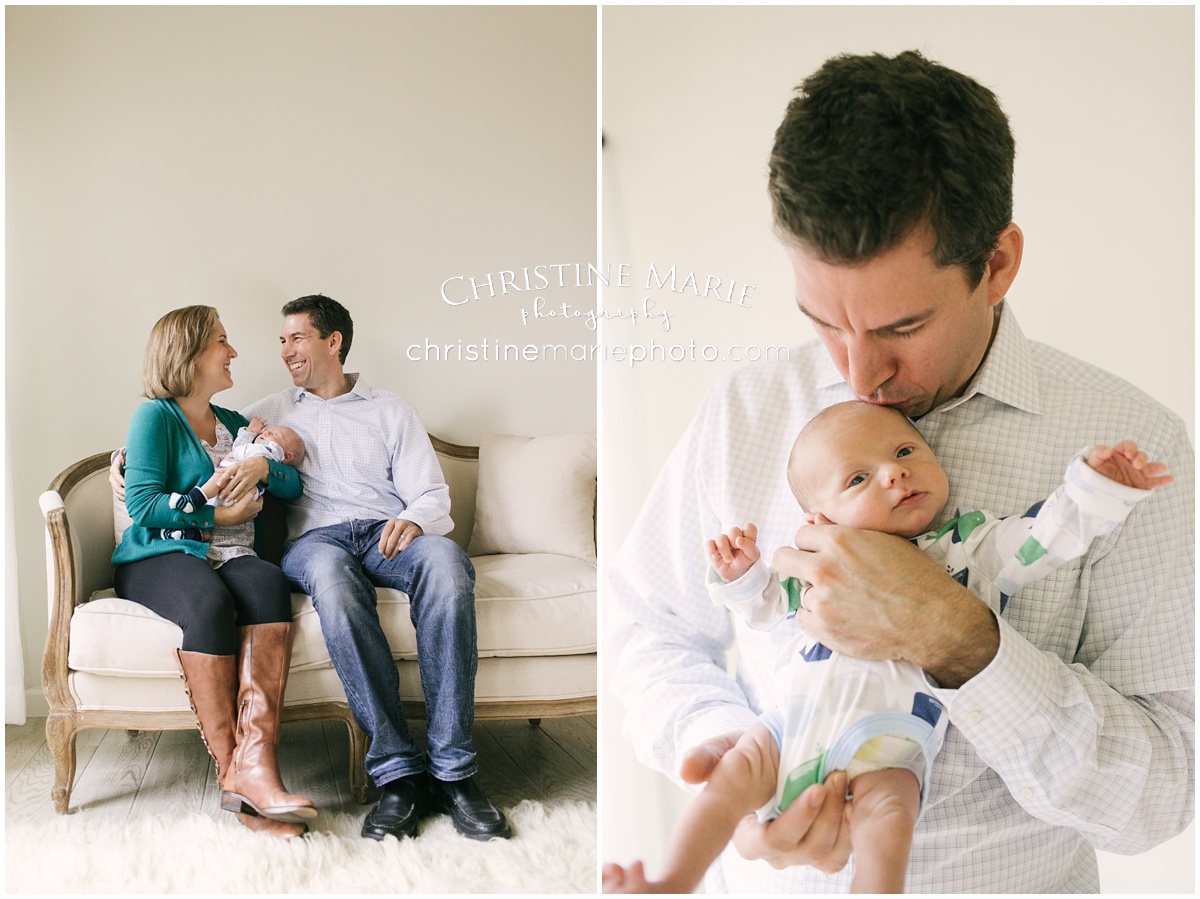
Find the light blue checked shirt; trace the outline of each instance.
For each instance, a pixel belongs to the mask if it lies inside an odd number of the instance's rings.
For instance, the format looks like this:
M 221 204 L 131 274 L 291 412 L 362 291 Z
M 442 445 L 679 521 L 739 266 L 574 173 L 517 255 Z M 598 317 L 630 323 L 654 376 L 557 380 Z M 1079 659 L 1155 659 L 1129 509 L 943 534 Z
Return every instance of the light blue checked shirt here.
M 355 519 L 380 520 L 400 517 L 419 525 L 426 534 L 440 536 L 451 532 L 450 497 L 444 477 L 427 433 L 412 405 L 398 395 L 371 387 L 357 374 L 346 374 L 353 390 L 329 401 L 296 386 L 256 402 L 242 412 L 247 418 L 258 416 L 271 425 L 285 425 L 294 429 L 305 443 L 305 457 L 298 467 L 303 483 L 303 495 L 288 503 L 288 535 L 291 540 L 310 530 Z
M 1194 814 L 1194 454 L 1183 423 L 1154 400 L 1108 373 L 1024 337 L 1005 303 L 993 345 L 964 396 L 949 401 L 916 423 L 950 477 L 944 522 L 959 505 L 987 508 L 1001 515 L 1019 514 L 1058 486 L 1064 466 L 1080 446 L 1134 439 L 1151 457 L 1167 463 L 1176 483 L 1152 493 L 1115 532 L 1096 540 L 1084 556 L 1012 596 L 999 620 L 1001 644 L 993 663 L 946 698 L 951 723 L 929 785 L 926 809 L 915 833 L 907 884 L 909 892 L 1085 892 L 1099 889 L 1095 847 L 1123 853 L 1141 852 L 1183 830 Z M 661 474 L 609 574 L 605 605 L 613 627 L 614 689 L 629 712 L 625 728 L 643 762 L 673 775 L 683 751 L 709 737 L 748 728 L 769 701 L 772 668 L 789 636 L 786 628 L 755 632 L 707 598 L 704 540 L 752 520 L 765 558 L 790 541 L 801 520 L 785 476 L 789 448 L 802 425 L 824 406 L 854 398 L 818 341 L 799 348 L 788 362 L 751 365 L 730 374 L 709 393 Z M 736 892 L 846 892 L 851 868 L 830 877 L 806 866 L 776 871 L 763 862 L 746 862 L 730 847 L 709 873 L 708 890 Z M 736 644 L 735 675 L 726 674 L 726 652 Z

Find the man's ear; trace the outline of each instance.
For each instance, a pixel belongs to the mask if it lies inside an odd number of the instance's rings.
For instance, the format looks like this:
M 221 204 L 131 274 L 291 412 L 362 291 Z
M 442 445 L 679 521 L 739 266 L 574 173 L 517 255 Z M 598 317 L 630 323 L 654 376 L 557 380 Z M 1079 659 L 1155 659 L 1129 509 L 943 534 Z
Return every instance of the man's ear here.
M 340 358 L 340 350 L 343 338 L 341 332 L 335 330 L 330 333 L 329 338 L 329 346 L 334 355 L 338 355 Z
M 1010 222 L 998 237 L 997 246 L 988 262 L 984 280 L 987 290 L 988 306 L 994 306 L 1005 297 L 1019 270 L 1023 252 L 1023 233 L 1015 223 Z

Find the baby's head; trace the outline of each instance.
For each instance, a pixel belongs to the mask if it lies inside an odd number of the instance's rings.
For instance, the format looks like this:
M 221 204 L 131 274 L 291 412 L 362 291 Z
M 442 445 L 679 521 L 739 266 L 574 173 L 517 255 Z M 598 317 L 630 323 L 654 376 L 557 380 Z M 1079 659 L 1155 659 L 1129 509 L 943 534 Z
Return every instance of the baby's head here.
M 255 438 L 255 443 L 260 443 L 266 440 L 274 442 L 281 446 L 285 452 L 284 462 L 295 466 L 301 463 L 305 454 L 305 447 L 303 441 L 294 430 L 286 426 L 276 426 L 264 428 Z
M 948 499 L 947 476 L 923 437 L 901 412 L 891 408 L 853 401 L 831 406 L 817 415 L 802 430 L 792 448 L 787 471 L 789 485 L 804 511 L 812 515 L 819 514 L 836 524 L 912 537 L 928 531 Z

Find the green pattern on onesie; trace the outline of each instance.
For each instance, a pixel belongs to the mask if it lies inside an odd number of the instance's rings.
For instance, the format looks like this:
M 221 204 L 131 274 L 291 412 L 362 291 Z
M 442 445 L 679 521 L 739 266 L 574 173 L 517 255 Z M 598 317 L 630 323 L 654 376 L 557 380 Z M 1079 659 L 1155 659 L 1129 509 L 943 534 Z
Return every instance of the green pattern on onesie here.
M 1036 539 L 1030 536 L 1018 551 L 1016 555 L 1023 566 L 1027 566 L 1031 565 L 1045 555 L 1047 551 Z
M 782 581 L 781 585 L 785 591 L 788 598 L 788 608 L 790 612 L 795 612 L 801 607 L 800 598 L 803 587 L 803 582 L 795 577 L 789 577 Z
M 820 755 L 803 763 L 792 770 L 786 779 L 779 804 L 779 811 L 785 811 L 794 800 L 810 786 L 824 781 L 824 764 L 826 753 Z
M 953 529 L 957 529 L 957 533 L 960 540 L 965 542 L 976 528 L 987 520 L 986 514 L 981 511 L 972 511 L 952 519 L 944 524 L 937 532 L 925 535 L 925 540 L 935 541 L 946 535 Z

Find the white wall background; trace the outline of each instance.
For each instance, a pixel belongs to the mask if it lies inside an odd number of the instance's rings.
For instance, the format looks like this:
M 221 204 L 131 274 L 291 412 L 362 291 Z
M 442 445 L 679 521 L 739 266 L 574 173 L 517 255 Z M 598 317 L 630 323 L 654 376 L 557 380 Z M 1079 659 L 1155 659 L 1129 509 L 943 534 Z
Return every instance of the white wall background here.
M 6 10 L 6 422 L 12 484 L 6 495 L 6 685 L 12 695 L 14 649 L 21 651 L 29 712 L 42 713 L 39 665 L 45 633 L 44 554 L 36 496 L 66 464 L 120 443 L 138 397 L 138 372 L 146 333 L 162 312 L 191 302 L 217 305 L 239 352 L 233 389 L 217 400 L 236 407 L 289 384 L 276 354 L 280 304 L 301 294 L 322 290 L 347 304 L 360 327 L 348 367 L 412 399 L 432 432 L 468 444 L 486 430 L 535 435 L 590 429 L 595 423 L 594 368 L 574 363 L 411 362 L 403 357 L 409 343 L 587 343 L 579 321 L 519 322 L 532 297 L 515 293 L 450 308 L 437 295 L 444 279 L 595 259 L 596 13 L 592 7 L 206 7 L 11 7 Z M 604 261 L 629 264 L 631 286 L 605 292 L 609 310 L 640 309 L 645 296 L 674 314 L 668 333 L 653 321 L 607 323 L 608 345 L 708 343 L 722 350 L 801 341 L 811 336 L 793 305 L 788 266 L 771 232 L 764 173 L 772 136 L 794 84 L 832 53 L 919 49 L 994 88 L 1010 116 L 1018 141 L 1016 217 L 1028 236 L 1024 265 L 1010 299 L 1026 332 L 1124 375 L 1194 423 L 1194 24 L 1192 8 L 606 7 L 604 22 Z M 668 452 L 711 382 L 737 363 L 602 364 L 604 399 L 601 552 L 614 553 Z M 604 857 L 654 857 L 680 796 L 633 761 L 619 735 L 620 709 L 602 699 Z M 1194 843 L 1190 832 L 1154 853 L 1130 860 L 1101 857 L 1106 892 L 1193 891 Z M 659 268 L 755 285 L 747 308 L 641 287 L 650 262 Z M 590 291 L 544 291 L 551 304 L 590 305 Z
M 233 368 L 236 386 L 216 400 L 234 409 L 291 384 L 278 355 L 279 307 L 299 295 L 323 291 L 347 305 L 358 327 L 347 368 L 413 401 L 430 431 L 453 442 L 476 443 L 482 430 L 533 436 L 595 429 L 595 366 L 586 362 L 414 362 L 406 358 L 409 343 L 594 343 L 594 335 L 576 321 L 520 322 L 534 295 L 513 293 L 453 307 L 440 300 L 442 281 L 457 276 L 478 278 L 537 265 L 588 263 L 596 258 L 596 11 L 586 7 L 9 7 L 6 11 L 6 377 L 15 548 L 6 549 L 10 579 L 15 566 L 29 713 L 44 714 L 39 671 L 46 630 L 44 550 L 37 496 L 58 472 L 80 458 L 121 445 L 131 411 L 141 402 L 139 373 L 145 339 L 153 322 L 171 308 L 203 302 L 217 307 L 240 355 Z M 595 290 L 544 290 L 546 301 L 594 306 Z
M 1009 297 L 1026 334 L 1108 368 L 1162 400 L 1194 428 L 1194 19 L 1191 7 L 762 7 L 609 7 L 603 10 L 604 250 L 606 260 L 629 262 L 634 285 L 605 293 L 606 308 L 624 308 L 648 295 L 676 314 L 667 334 L 623 322 L 606 324 L 606 344 L 696 342 L 720 349 L 798 343 L 813 336 L 794 305 L 789 265 L 771 233 L 765 169 L 773 135 L 794 86 L 828 57 L 841 52 L 897 52 L 912 48 L 974 77 L 998 93 L 1017 138 L 1015 217 L 1027 236 L 1023 267 Z M 612 558 L 652 481 L 709 385 L 736 362 L 663 362 L 635 366 L 609 361 L 603 365 L 602 556 Z M 608 696 L 602 711 L 604 859 L 656 858 L 683 793 L 637 763 L 619 733 L 623 710 Z M 1101 854 L 1103 888 L 1110 892 L 1194 891 L 1194 838 L 1190 830 L 1150 855 L 1127 859 Z M 708 275 L 755 284 L 750 309 L 644 286 L 648 264 L 695 273 L 702 287 Z

